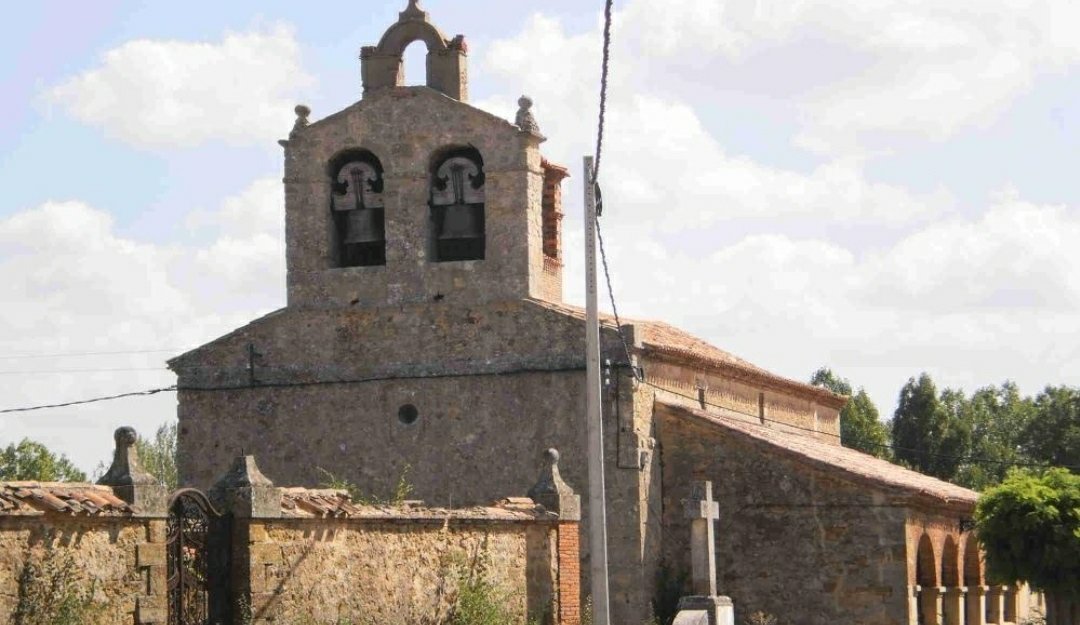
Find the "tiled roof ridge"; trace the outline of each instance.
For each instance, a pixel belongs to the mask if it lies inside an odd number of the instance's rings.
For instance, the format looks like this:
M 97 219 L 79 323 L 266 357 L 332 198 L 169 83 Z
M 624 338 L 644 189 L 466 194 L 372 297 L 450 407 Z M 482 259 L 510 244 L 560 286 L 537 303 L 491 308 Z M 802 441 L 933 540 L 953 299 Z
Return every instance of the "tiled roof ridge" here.
M 657 398 L 657 403 L 673 412 L 698 418 L 743 438 L 769 447 L 796 461 L 818 469 L 837 474 L 841 477 L 889 490 L 899 491 L 919 499 L 932 501 L 935 505 L 950 505 L 973 506 L 979 497 L 978 492 L 906 468 L 856 450 L 820 441 L 811 436 L 791 433 L 772 427 L 724 417 Z
M 624 325 L 630 325 L 643 331 L 637 337 L 643 350 L 647 353 L 677 361 L 681 363 L 719 369 L 735 374 L 739 377 L 773 385 L 801 395 L 811 397 L 827 406 L 840 409 L 848 402 L 848 397 L 833 393 L 827 389 L 775 374 L 664 321 L 627 318 L 620 318 Z M 557 303 L 540 300 L 528 300 L 549 309 L 583 319 L 585 315 L 584 309 L 564 303 Z M 600 313 L 601 325 L 611 329 L 617 329 L 613 315 Z
M 137 510 L 126 502 L 117 497 L 111 487 L 88 483 L 24 481 L 0 482 L 0 516 L 33 516 L 51 513 L 96 516 L 126 516 L 134 514 Z

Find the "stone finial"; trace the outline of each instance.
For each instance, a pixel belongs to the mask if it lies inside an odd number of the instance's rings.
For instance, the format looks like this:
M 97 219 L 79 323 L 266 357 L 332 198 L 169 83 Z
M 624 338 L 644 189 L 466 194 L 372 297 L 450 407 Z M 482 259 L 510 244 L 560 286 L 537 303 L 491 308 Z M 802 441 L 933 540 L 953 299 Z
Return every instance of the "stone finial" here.
M 558 465 L 560 455 L 556 449 L 552 448 L 545 451 L 544 456 L 547 464 L 536 484 L 529 490 L 528 495 L 531 499 L 548 510 L 557 513 L 561 519 L 574 520 L 580 520 L 581 516 L 580 498 L 573 490 L 561 477 Z
M 409 0 L 408 7 L 403 11 L 399 13 L 399 20 L 404 21 L 414 19 L 428 20 L 428 13 L 421 8 L 419 4 L 419 0 Z
M 241 518 L 276 518 L 281 516 L 281 494 L 271 481 L 260 471 L 252 455 L 236 457 L 232 466 L 214 485 L 208 494 L 213 504 L 222 511 Z
M 533 103 L 532 99 L 527 96 L 523 95 L 518 99 L 519 109 L 516 116 L 515 124 L 523 131 L 535 135 L 540 136 L 540 132 L 538 124 L 531 110 Z
M 115 449 L 111 466 L 105 474 L 98 480 L 98 484 L 112 487 L 116 496 L 130 504 L 143 516 L 163 516 L 166 512 L 166 490 L 153 475 L 143 469 L 139 460 L 136 444 L 137 436 L 135 429 L 129 426 L 122 426 L 114 432 Z
M 307 106 L 303 104 L 299 104 L 293 109 L 297 117 L 292 130 L 290 133 L 290 138 L 296 133 L 309 125 L 309 121 L 308 118 L 311 113 L 311 109 Z

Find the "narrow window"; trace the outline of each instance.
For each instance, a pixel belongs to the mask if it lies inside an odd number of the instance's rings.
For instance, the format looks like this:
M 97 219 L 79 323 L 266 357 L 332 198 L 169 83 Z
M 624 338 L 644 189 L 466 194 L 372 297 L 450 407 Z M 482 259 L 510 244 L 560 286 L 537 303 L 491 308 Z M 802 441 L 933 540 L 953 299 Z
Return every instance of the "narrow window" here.
M 332 166 L 332 210 L 335 226 L 338 263 L 339 267 L 374 266 L 386 264 L 386 246 L 384 225 L 383 182 L 383 171 L 379 160 L 368 151 L 354 151 L 337 158 Z
M 433 230 L 434 260 L 438 262 L 481 260 L 485 258 L 485 177 L 482 158 L 475 148 L 462 148 L 449 151 L 436 161 L 433 173 L 430 204 Z

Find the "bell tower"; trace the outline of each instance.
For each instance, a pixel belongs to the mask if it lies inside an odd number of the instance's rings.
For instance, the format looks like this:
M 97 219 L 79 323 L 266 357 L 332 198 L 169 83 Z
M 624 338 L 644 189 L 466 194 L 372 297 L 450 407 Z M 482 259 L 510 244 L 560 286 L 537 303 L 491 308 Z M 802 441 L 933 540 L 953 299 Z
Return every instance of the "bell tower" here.
M 464 36 L 445 37 L 415 0 L 411 0 L 375 46 L 365 46 L 360 54 L 363 89 L 361 101 L 317 121 L 309 122 L 311 111 L 304 105 L 296 107 L 297 119 L 289 138 L 280 142 L 285 151 L 285 177 L 288 302 L 289 308 L 391 307 L 428 302 L 470 304 L 528 298 L 561 301 L 561 182 L 568 172 L 542 158 L 539 147 L 545 139 L 531 111 L 533 101 L 523 96 L 513 123 L 467 104 L 467 48 Z M 415 40 L 427 45 L 426 85 L 404 86 L 403 52 Z

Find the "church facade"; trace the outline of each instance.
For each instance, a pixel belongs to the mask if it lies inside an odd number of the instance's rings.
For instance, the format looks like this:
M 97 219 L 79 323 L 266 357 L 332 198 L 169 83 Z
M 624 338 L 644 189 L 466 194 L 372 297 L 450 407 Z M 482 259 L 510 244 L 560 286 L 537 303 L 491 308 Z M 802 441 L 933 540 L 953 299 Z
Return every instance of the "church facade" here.
M 532 485 L 537 472 L 527 461 L 541 448 L 558 448 L 564 478 L 586 497 L 584 313 L 562 301 L 562 183 L 569 171 L 543 158 L 541 131 L 524 96 L 513 123 L 468 104 L 466 39 L 442 35 L 414 0 L 378 44 L 362 51 L 363 99 L 313 123 L 308 108 L 299 105 L 296 125 L 283 145 L 287 246 L 287 306 L 169 362 L 178 376 L 180 469 L 184 483 L 205 488 L 240 454 L 255 454 L 264 473 L 276 483 L 319 485 L 331 474 L 375 495 L 389 493 L 405 474 L 414 498 L 439 506 L 481 505 Z M 625 349 L 611 320 L 601 330 L 602 360 L 609 362 L 603 392 L 613 623 L 637 624 L 666 609 L 665 594 L 682 580 L 690 564 L 681 505 L 695 480 L 712 480 L 721 506 L 717 553 L 720 592 L 731 596 L 741 616 L 761 609 L 789 622 L 882 624 L 1016 622 L 1028 599 L 1015 589 L 988 586 L 968 528 L 976 494 L 840 447 L 839 412 L 847 398 L 773 374 L 662 322 L 627 321 Z M 403 86 L 402 53 L 417 39 L 428 45 L 426 86 Z

